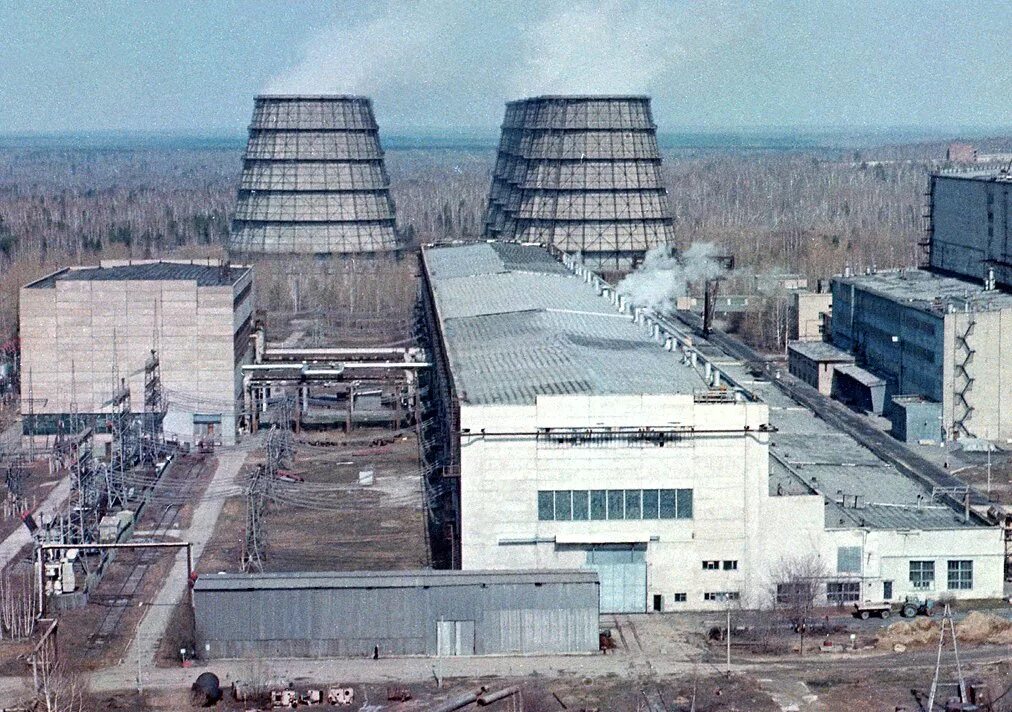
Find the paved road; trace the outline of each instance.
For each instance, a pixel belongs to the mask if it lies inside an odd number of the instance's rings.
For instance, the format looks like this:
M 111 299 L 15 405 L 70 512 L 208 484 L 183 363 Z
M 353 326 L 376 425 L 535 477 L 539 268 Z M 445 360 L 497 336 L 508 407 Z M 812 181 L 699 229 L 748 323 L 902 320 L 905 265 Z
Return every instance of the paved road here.
M 177 554 L 171 570 L 141 621 L 121 665 L 113 669 L 109 674 L 121 674 L 124 667 L 136 682 L 138 668 L 144 671 L 153 668 L 155 655 L 173 610 L 187 591 L 186 551 L 181 549 Z M 239 492 L 236 478 L 249 451 L 254 447 L 257 441 L 251 438 L 241 446 L 229 449 L 219 449 L 216 454 L 217 462 L 216 470 L 204 492 L 216 495 L 201 499 L 194 511 L 190 526 L 179 534 L 181 539 L 192 543 L 193 561 L 197 561 L 212 536 L 226 498 L 221 494 L 233 486 Z

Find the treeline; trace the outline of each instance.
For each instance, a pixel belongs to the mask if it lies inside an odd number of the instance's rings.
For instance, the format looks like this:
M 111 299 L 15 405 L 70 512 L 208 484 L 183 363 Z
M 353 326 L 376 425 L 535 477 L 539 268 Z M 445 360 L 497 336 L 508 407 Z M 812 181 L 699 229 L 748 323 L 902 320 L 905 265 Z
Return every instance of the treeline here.
M 854 267 L 908 265 L 919 261 L 928 173 L 944 155 L 944 144 L 917 144 L 906 151 L 903 146 L 842 152 L 828 159 L 826 153 L 767 153 L 666 156 L 665 169 L 679 246 L 709 240 L 735 256 L 739 268 L 801 272 L 813 278 L 839 272 L 848 264 Z M 177 148 L 114 150 L 28 149 L 0 148 L 0 337 L 16 329 L 16 298 L 18 286 L 57 267 L 113 257 L 202 256 L 223 254 L 241 163 L 241 153 L 233 148 Z M 400 225 L 415 244 L 479 237 L 494 158 L 493 151 L 425 150 L 388 150 L 387 161 Z M 995 139 L 981 145 L 982 150 L 1001 151 L 1012 139 Z

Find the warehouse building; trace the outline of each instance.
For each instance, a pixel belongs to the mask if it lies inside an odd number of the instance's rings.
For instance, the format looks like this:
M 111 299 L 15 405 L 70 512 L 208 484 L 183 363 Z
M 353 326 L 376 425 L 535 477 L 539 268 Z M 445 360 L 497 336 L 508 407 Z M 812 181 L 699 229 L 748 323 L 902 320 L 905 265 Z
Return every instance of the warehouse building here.
M 644 310 L 632 310 L 605 284 L 568 256 L 557 260 L 541 247 L 483 244 L 425 250 L 423 258 L 432 354 L 435 362 L 432 415 L 450 446 L 438 453 L 430 488 L 447 493 L 439 526 L 455 547 L 452 564 L 463 569 L 588 568 L 599 574 L 602 612 L 717 610 L 734 600 L 757 606 L 777 590 L 777 573 L 787 559 L 813 555 L 826 564 L 824 595 L 833 601 L 947 591 L 958 597 L 1001 597 L 1005 555 L 1002 533 L 948 498 L 907 477 L 793 401 L 687 330 Z M 929 568 L 939 579 L 914 578 Z
M 395 655 L 465 655 L 586 653 L 598 651 L 598 579 L 592 571 L 554 571 L 474 572 L 428 571 L 240 574 L 211 574 L 198 577 L 193 588 L 197 636 L 213 658 L 255 657 L 260 658 Z
M 1012 289 L 1012 183 L 1012 173 L 992 169 L 935 174 L 930 179 L 929 263 L 931 269 L 985 283 L 992 281 L 1001 286 Z
M 236 410 L 242 406 L 242 364 L 250 362 L 253 303 L 253 274 L 251 268 L 204 262 L 139 261 L 104 261 L 98 266 L 65 268 L 23 287 L 20 293 L 20 322 L 23 360 L 22 409 L 24 435 L 50 440 L 69 423 L 72 413 L 102 434 L 108 430 L 105 415 L 111 412 L 110 400 L 122 380 L 129 388 L 131 412 L 141 412 L 145 403 L 145 366 L 157 350 L 161 386 L 166 408 L 164 427 L 166 437 L 190 443 L 209 438 L 228 444 L 236 441 Z
M 975 437 L 999 440 L 1012 439 L 1012 410 L 1006 396 L 1012 388 L 1012 364 L 1006 355 L 1012 352 L 1012 294 L 967 280 L 920 270 L 895 270 L 833 279 L 832 341 L 836 346 L 855 355 L 859 364 L 886 380 L 885 399 L 898 395 L 917 395 L 941 405 L 941 430 L 945 438 Z

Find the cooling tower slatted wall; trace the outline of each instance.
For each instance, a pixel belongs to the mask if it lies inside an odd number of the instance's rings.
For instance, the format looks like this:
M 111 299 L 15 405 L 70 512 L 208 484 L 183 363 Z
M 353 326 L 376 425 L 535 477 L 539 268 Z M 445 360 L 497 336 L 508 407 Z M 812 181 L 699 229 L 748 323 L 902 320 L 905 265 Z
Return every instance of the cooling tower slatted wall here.
M 395 213 L 370 99 L 350 96 L 261 96 L 256 98 L 232 229 L 231 250 L 235 253 L 328 254 L 373 254 L 393 251 L 399 248 L 395 230 Z
M 507 103 L 485 222 L 485 236 L 508 241 L 548 242 L 567 252 L 582 252 L 586 261 L 606 267 L 624 267 L 652 247 L 673 241 L 672 218 L 661 174 L 661 160 L 648 97 L 540 97 Z

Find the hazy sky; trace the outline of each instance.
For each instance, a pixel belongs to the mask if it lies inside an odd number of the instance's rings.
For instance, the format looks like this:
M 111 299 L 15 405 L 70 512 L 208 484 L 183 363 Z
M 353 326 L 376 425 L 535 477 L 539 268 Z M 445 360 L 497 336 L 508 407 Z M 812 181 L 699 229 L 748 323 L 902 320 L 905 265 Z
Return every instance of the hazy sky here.
M 542 93 L 647 93 L 653 96 L 655 119 L 662 130 L 782 126 L 871 128 L 1012 127 L 1012 1 L 960 2 L 885 0 L 862 2 L 723 2 L 535 0 L 427 0 L 421 2 L 135 1 L 0 0 L 0 133 L 126 130 L 240 133 L 249 121 L 253 95 L 260 92 L 350 92 L 371 95 L 383 129 L 498 126 L 505 100 Z

